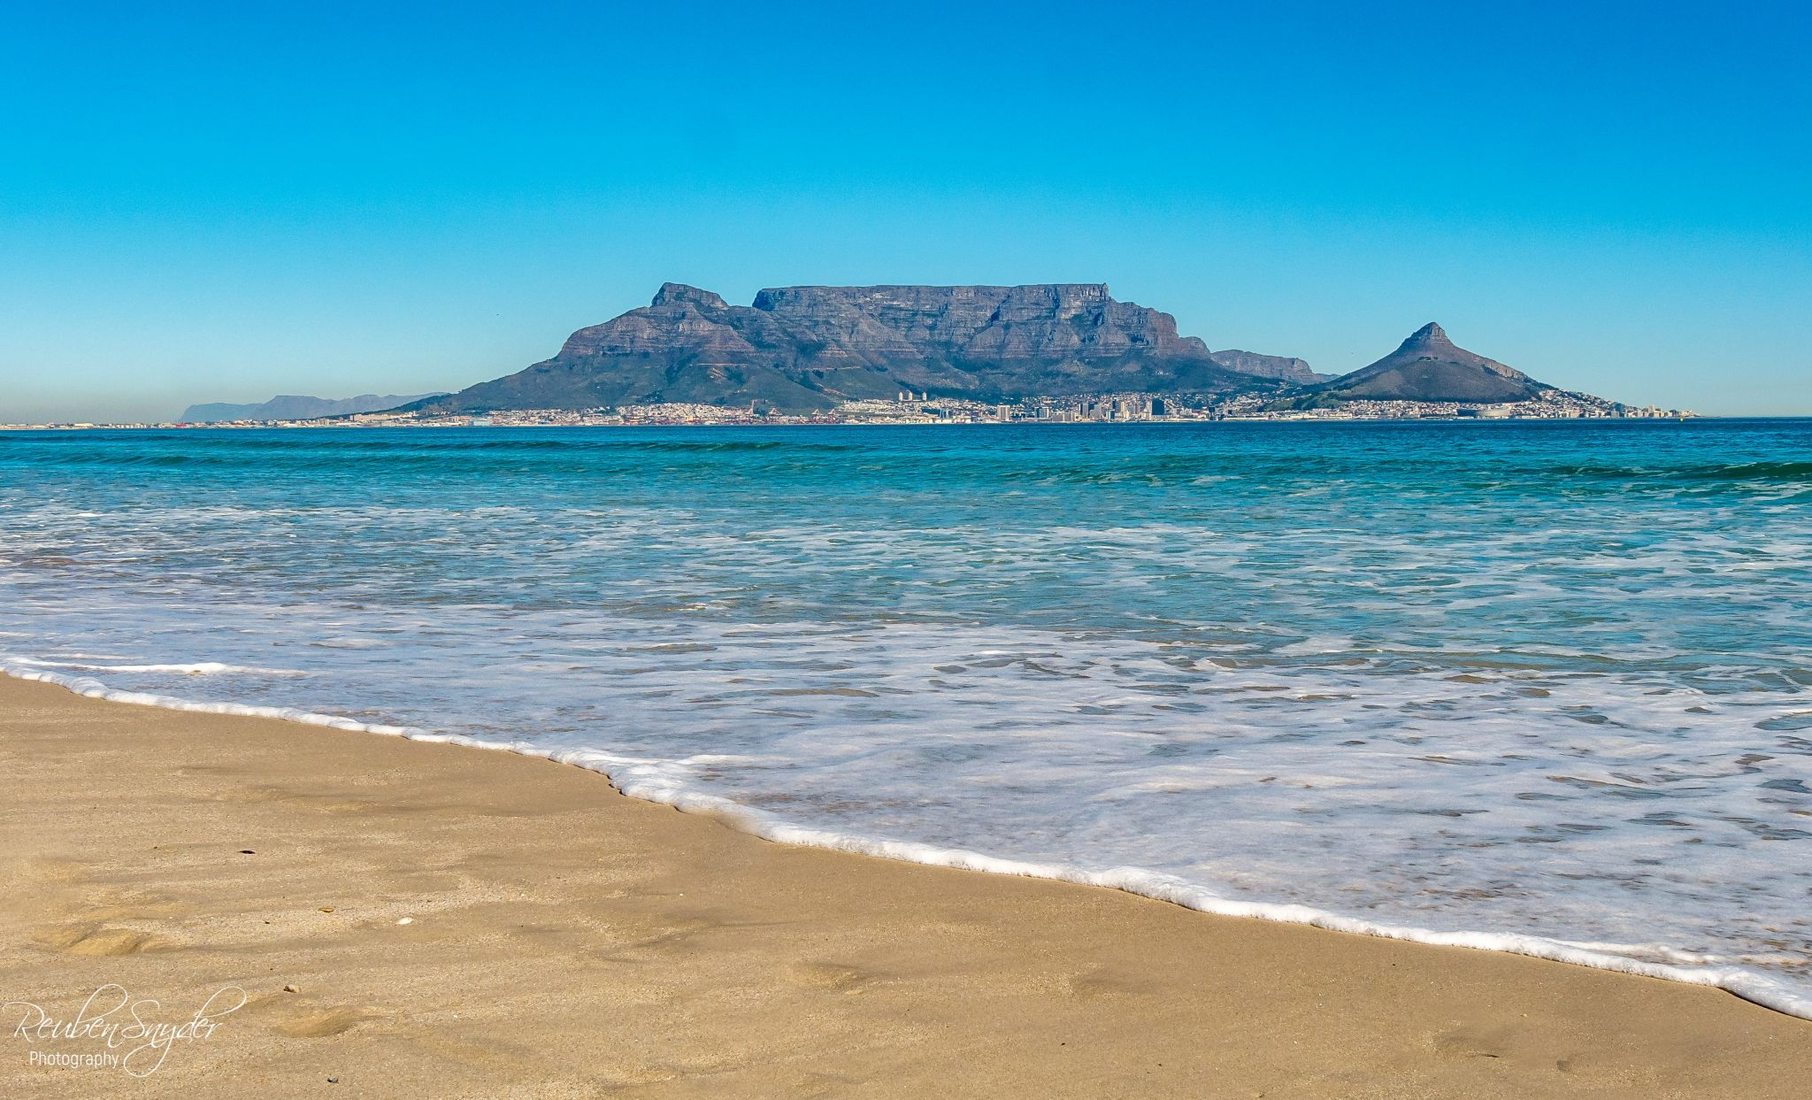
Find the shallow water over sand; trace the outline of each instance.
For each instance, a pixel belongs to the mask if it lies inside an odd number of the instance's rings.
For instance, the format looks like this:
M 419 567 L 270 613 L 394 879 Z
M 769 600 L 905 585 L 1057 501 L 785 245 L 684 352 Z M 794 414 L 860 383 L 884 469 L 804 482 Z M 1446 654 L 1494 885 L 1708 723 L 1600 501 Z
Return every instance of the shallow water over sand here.
M 1810 997 L 1812 993 L 1812 422 L 1585 424 L 1257 424 L 971 428 L 92 433 L 0 434 L 0 661 L 10 670 L 93 678 L 115 689 L 300 710 L 551 749 L 597 749 L 662 792 L 716 795 L 803 827 L 1092 871 L 1130 867 L 1229 901 L 1295 903 L 1392 926 L 1542 936 L 1617 957 L 1740 970 Z

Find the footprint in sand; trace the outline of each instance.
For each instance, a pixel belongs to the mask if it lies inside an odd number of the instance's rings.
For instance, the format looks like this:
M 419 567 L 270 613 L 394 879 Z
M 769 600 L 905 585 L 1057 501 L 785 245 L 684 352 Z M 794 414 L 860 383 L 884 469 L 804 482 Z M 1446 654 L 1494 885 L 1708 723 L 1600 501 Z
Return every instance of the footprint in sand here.
M 317 1038 L 338 1035 L 373 1017 L 375 1013 L 349 1008 L 334 1008 L 312 1011 L 304 1011 L 280 1020 L 273 1025 L 278 1032 L 288 1036 L 300 1038 Z
M 1104 967 L 1071 976 L 1067 981 L 1069 994 L 1078 998 L 1088 1000 L 1108 996 L 1124 996 L 1142 993 L 1151 989 L 1150 982 Z
M 855 966 L 826 962 L 802 962 L 793 965 L 789 970 L 789 977 L 797 984 L 809 987 L 837 991 L 852 991 L 875 980 L 879 975 Z
M 369 1021 L 386 1018 L 393 1014 L 377 1007 L 324 1003 L 296 994 L 294 985 L 285 986 L 283 992 L 266 992 L 253 997 L 247 1003 L 247 1014 L 279 1034 L 296 1038 L 323 1038 L 341 1034 Z
M 1577 1053 L 1556 1049 L 1552 1039 L 1513 1024 L 1492 1024 L 1477 1022 L 1458 1026 L 1430 1037 L 1434 1049 L 1445 1057 L 1467 1059 L 1502 1059 L 1525 1067 L 1552 1066 L 1559 1072 L 1574 1072 L 1584 1068 Z
M 688 949 L 688 942 L 698 936 L 724 928 L 726 924 L 720 920 L 705 918 L 651 916 L 641 918 L 627 917 L 614 920 L 608 930 L 616 941 L 601 957 L 614 961 L 636 962 L 648 956 L 662 957 L 674 951 Z
M 337 815 L 364 815 L 383 808 L 379 802 L 338 792 L 298 790 L 279 786 L 230 787 L 213 796 L 215 801 L 242 803 L 278 803 L 309 811 Z
M 42 942 L 53 949 L 68 954 L 84 956 L 123 956 L 156 949 L 166 945 L 151 934 L 129 929 L 90 925 L 53 930 L 41 937 Z

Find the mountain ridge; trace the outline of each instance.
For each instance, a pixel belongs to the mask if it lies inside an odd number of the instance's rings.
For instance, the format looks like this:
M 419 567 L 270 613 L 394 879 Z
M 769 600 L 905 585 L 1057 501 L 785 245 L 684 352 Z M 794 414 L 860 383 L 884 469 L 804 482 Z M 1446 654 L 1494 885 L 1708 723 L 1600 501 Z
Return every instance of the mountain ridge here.
M 1226 368 L 1261 377 L 1271 377 L 1304 384 L 1314 384 L 1330 380 L 1335 376 L 1322 374 L 1313 370 L 1308 363 L 1300 358 L 1270 355 L 1238 349 L 1226 349 L 1209 353 L 1212 359 Z
M 1391 353 L 1358 370 L 1337 376 L 1318 374 L 1302 359 L 1231 349 L 1215 352 L 1198 337 L 1181 335 L 1172 314 L 1113 298 L 1106 284 L 795 286 L 763 288 L 748 306 L 732 305 L 714 291 L 669 281 L 644 306 L 572 332 L 555 355 L 512 374 L 409 403 L 399 411 L 445 416 L 528 409 L 581 410 L 657 404 L 692 404 L 814 414 L 851 401 L 899 398 L 903 394 L 998 403 L 1110 393 L 1163 394 L 1210 401 L 1254 397 L 1278 410 L 1332 408 L 1355 401 L 1512 405 L 1562 391 L 1497 361 L 1456 346 L 1437 322 L 1418 328 Z
M 333 399 L 299 395 L 278 395 L 264 402 L 243 404 L 219 402 L 189 405 L 177 420 L 182 423 L 205 423 L 268 420 L 305 420 L 387 410 L 442 395 L 438 394 L 395 395 L 360 394 L 349 398 Z
M 412 406 L 430 415 L 514 408 L 587 408 L 639 403 L 766 404 L 784 411 L 827 409 L 848 400 L 893 398 L 903 391 L 992 401 L 1106 391 L 1236 393 L 1279 388 L 1279 378 L 1230 368 L 1216 360 L 1203 340 L 1178 334 L 1174 316 L 1114 298 L 1105 284 L 805 286 L 764 288 L 749 306 L 733 306 L 711 291 L 672 281 L 663 285 L 648 305 L 572 333 L 555 356 L 507 376 Z

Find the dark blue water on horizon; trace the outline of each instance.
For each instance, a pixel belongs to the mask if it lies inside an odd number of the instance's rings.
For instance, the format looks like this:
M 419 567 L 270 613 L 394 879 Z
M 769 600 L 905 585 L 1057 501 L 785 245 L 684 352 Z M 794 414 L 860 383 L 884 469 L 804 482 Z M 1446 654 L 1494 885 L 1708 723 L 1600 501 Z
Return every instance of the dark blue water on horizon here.
M 1222 909 L 1300 918 L 1307 908 L 1402 932 L 1634 967 L 1716 982 L 1807 1016 L 1812 1004 L 1812 420 L 877 427 L 0 432 L 0 668 L 192 701 L 302 711 L 548 751 L 606 770 L 631 792 L 688 804 L 729 799 L 769 831 L 930 859 L 954 849 Z

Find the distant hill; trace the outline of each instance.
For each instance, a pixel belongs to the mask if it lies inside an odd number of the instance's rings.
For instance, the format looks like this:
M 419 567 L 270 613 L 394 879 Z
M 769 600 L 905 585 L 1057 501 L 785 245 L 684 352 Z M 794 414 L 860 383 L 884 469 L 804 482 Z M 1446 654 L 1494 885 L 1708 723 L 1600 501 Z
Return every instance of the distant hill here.
M 1302 384 L 1313 384 L 1329 380 L 1334 376 L 1320 374 L 1312 370 L 1307 362 L 1299 358 L 1268 355 L 1235 349 L 1211 352 L 1210 358 L 1227 369 L 1260 377 L 1274 378 Z
M 326 399 L 312 396 L 280 395 L 262 403 L 252 404 L 209 403 L 189 406 L 177 420 L 183 423 L 210 423 L 249 420 L 301 420 L 386 410 L 439 395 L 384 395 L 365 394 L 343 399 Z
M 1233 364 L 1218 359 L 1200 339 L 1179 336 L 1173 316 L 1112 298 L 1106 285 L 784 287 L 761 290 L 751 306 L 732 306 L 714 292 L 667 282 L 648 305 L 572 334 L 557 355 L 517 373 L 411 406 L 434 414 L 532 408 L 577 409 L 664 402 L 685 402 L 729 406 L 765 403 L 782 412 L 826 409 L 850 399 L 894 398 L 903 391 L 988 400 L 1103 392 L 1181 392 L 1225 394 L 1280 391 L 1300 361 L 1233 351 Z
M 1556 388 L 1512 368 L 1454 345 L 1439 324 L 1429 323 L 1407 338 L 1394 352 L 1361 369 L 1320 384 L 1304 387 L 1304 400 L 1322 403 L 1360 399 L 1493 404 L 1525 401 Z

